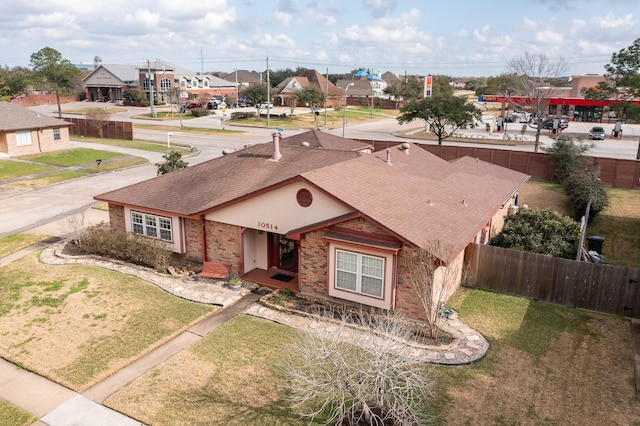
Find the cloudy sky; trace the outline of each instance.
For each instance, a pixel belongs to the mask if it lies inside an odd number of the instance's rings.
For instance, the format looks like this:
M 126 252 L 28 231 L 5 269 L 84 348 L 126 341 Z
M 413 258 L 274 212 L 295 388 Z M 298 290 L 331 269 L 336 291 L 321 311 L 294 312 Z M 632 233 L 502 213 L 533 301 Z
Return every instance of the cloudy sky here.
M 265 70 L 268 56 L 270 70 L 304 67 L 332 73 L 348 72 L 358 68 L 414 74 L 446 74 L 456 77 L 497 75 L 504 72 L 506 61 L 524 52 L 543 52 L 551 58 L 565 57 L 571 74 L 602 73 L 612 54 L 629 45 L 640 36 L 640 0 L 460 0 L 444 1 L 422 0 L 28 0 L 4 1 L 0 4 L 0 65 L 28 67 L 30 55 L 44 47 L 52 47 L 73 63 L 92 62 L 97 55 L 108 64 L 139 64 L 157 58 L 195 71 L 230 71 L 234 69 Z

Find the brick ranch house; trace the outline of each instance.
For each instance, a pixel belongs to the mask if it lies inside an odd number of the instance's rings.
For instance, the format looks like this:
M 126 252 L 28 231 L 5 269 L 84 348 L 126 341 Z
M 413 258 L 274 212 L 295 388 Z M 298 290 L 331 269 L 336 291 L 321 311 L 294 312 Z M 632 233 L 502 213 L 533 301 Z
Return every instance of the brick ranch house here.
M 69 128 L 72 124 L 64 120 L 40 114 L 24 107 L 6 102 L 0 102 L 0 157 L 4 156 L 8 157 L 26 155 L 70 147 Z
M 373 153 L 369 145 L 316 131 L 311 131 L 284 139 L 276 132 L 271 143 L 253 145 L 225 156 L 94 197 L 108 203 L 111 227 L 166 241 L 178 255 L 209 265 L 226 265 L 242 278 L 272 288 L 287 287 L 305 295 L 399 311 L 413 318 L 422 319 L 422 307 L 412 289 L 398 281 L 399 271 L 404 266 L 403 247 L 423 247 L 436 240 L 451 246 L 450 256 L 440 260 L 445 266 L 461 270 L 465 247 L 472 242 L 485 243 L 502 228 L 504 218 L 517 202 L 517 192 L 528 180 L 528 175 L 468 157 L 448 162 L 416 146 L 408 144 Z M 273 278 L 288 275 L 292 280 L 286 283 Z

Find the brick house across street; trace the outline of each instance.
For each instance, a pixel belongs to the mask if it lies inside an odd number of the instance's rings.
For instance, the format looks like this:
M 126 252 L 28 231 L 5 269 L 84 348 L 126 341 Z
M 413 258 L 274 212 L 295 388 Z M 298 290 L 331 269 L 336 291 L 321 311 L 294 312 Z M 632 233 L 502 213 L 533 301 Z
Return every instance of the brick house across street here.
M 0 157 L 4 156 L 8 157 L 32 154 L 63 148 L 70 147 L 69 128 L 72 124 L 64 120 L 43 115 L 18 105 L 0 101 Z
M 504 218 L 517 204 L 517 192 L 528 180 L 528 175 L 468 157 L 448 162 L 414 145 L 407 144 L 373 153 L 370 145 L 314 130 L 285 139 L 275 132 L 272 142 L 250 146 L 225 156 L 93 197 L 108 203 L 111 227 L 166 241 L 179 256 L 208 265 L 225 265 L 231 273 L 270 288 L 288 287 L 299 293 L 341 302 L 349 302 L 402 312 L 410 317 L 422 319 L 421 304 L 412 289 L 397 279 L 406 262 L 403 247 L 424 247 L 437 240 L 451 248 L 450 255 L 439 260 L 444 267 L 461 271 L 465 247 L 471 243 L 485 243 L 502 228 Z

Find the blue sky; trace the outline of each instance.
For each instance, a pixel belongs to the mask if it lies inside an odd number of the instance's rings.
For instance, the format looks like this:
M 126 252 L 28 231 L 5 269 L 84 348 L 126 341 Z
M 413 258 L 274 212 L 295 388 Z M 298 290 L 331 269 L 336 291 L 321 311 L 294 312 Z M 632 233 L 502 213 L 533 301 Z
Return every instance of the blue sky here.
M 295 68 L 299 66 L 337 73 L 363 68 L 379 72 L 391 71 L 400 74 L 446 74 L 456 77 L 497 75 L 504 72 L 506 61 L 527 51 L 545 53 L 550 59 L 565 57 L 570 74 L 602 73 L 612 54 L 629 45 L 640 36 L 640 0 L 465 0 L 443 1 L 421 0 L 181 0 L 19 0 L 0 3 L 0 65 L 28 67 L 30 55 L 44 47 L 52 47 L 73 63 L 90 62 L 98 55 L 104 63 L 138 64 L 157 58 L 197 71 L 265 70 L 268 56 L 270 69 Z

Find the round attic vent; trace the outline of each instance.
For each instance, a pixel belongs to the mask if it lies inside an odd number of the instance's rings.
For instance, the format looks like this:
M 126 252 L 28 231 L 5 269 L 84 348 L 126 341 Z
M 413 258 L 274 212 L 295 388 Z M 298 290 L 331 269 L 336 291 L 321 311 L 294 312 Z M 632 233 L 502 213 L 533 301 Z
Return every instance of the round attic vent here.
M 310 191 L 306 189 L 301 189 L 297 192 L 296 197 L 297 201 L 300 206 L 305 207 L 309 207 L 312 203 L 313 199 L 312 195 Z

